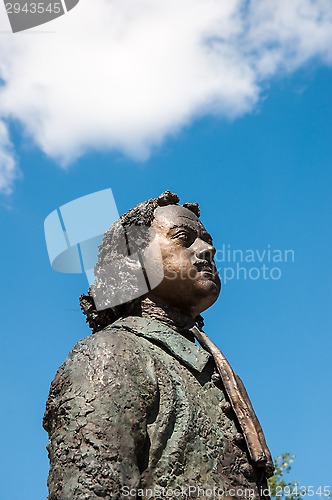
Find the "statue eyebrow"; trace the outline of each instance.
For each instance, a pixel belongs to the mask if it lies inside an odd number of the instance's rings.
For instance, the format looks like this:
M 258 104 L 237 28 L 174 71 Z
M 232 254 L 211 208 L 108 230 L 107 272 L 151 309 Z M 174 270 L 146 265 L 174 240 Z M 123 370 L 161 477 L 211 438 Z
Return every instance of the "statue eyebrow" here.
M 210 242 L 214 241 L 212 240 L 212 236 L 206 231 L 202 231 L 201 236 L 203 236 L 210 240 Z
M 187 229 L 192 231 L 198 235 L 198 231 L 191 226 L 185 223 L 177 223 L 179 224 L 174 224 L 169 230 L 168 232 L 170 232 L 174 229 Z M 212 237 L 206 230 L 202 230 L 200 234 L 200 236 L 202 236 L 208 239 L 212 242 Z
M 197 230 L 195 229 L 191 226 L 185 223 L 180 223 L 178 224 L 174 224 L 169 230 L 169 232 L 173 230 L 174 229 L 182 228 L 183 229 L 188 229 L 196 233 L 197 235 Z

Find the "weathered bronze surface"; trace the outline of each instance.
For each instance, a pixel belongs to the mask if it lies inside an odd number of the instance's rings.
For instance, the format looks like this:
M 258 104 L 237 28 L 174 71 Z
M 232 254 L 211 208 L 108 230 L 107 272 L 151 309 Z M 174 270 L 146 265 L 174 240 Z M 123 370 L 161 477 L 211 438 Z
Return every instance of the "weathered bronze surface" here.
M 178 205 L 178 197 L 167 191 L 157 199 L 148 200 L 128 212 L 106 232 L 95 271 L 97 277 L 94 286 L 98 291 L 109 290 L 112 284 L 105 270 L 108 261 L 125 255 L 118 234 L 134 224 L 155 229 L 156 237 L 153 242 L 145 240 L 144 245 L 149 247 L 149 255 L 153 262 L 155 244 L 161 251 L 165 276 L 161 283 L 142 297 L 102 311 L 96 311 L 92 293 L 81 297 L 81 305 L 95 334 L 80 341 L 71 352 L 52 383 L 43 423 L 50 439 L 48 447 L 51 466 L 48 483 L 50 500 L 149 498 L 250 498 L 269 498 L 262 491 L 266 486 L 266 479 L 272 472 L 271 458 L 260 426 L 243 385 L 222 354 L 201 329 L 202 321 L 200 314 L 214 303 L 220 293 L 220 282 L 213 260 L 215 251 L 211 238 L 199 219 L 199 210 L 196 204 Z M 133 283 L 132 276 L 123 275 L 124 284 Z

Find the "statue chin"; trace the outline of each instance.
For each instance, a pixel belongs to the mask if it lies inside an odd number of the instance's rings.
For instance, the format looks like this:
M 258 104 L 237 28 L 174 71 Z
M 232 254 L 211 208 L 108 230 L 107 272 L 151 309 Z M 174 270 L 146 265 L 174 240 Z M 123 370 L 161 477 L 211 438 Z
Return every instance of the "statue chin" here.
M 221 283 L 218 274 L 205 271 L 196 272 L 193 278 L 182 279 L 180 272 L 176 279 L 165 276 L 162 282 L 146 296 L 164 307 L 170 308 L 183 313 L 191 317 L 195 317 L 213 305 L 218 298 L 221 290 Z
M 201 313 L 205 311 L 213 305 L 219 297 L 220 291 L 216 286 L 214 283 L 209 287 L 211 288 L 205 296 L 201 295 L 201 299 L 196 305 L 195 309 L 197 312 L 196 316 Z

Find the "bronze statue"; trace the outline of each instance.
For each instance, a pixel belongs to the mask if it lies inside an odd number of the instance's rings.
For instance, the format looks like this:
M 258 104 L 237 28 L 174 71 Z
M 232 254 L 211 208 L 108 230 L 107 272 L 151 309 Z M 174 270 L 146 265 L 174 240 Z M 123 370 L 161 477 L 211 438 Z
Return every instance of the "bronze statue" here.
M 94 334 L 80 341 L 73 349 L 57 373 L 51 387 L 43 424 L 50 437 L 48 448 L 51 467 L 48 482 L 50 500 L 117 499 L 205 498 L 268 498 L 266 479 L 273 474 L 273 464 L 260 426 L 243 385 L 223 355 L 202 330 L 203 321 L 200 314 L 215 302 L 220 292 L 220 281 L 213 259 L 215 252 L 211 237 L 199 220 L 199 206 L 194 203 L 179 205 L 179 198 L 168 191 L 159 197 L 140 204 L 122 216 L 105 234 L 95 270 L 96 280 L 88 294 L 81 296 L 81 305 Z M 123 237 L 134 225 L 140 229 L 140 237 L 136 238 L 129 253 L 139 253 L 144 247 L 152 266 L 159 250 L 162 258 L 163 278 L 159 284 L 143 295 L 102 309 L 96 307 L 97 295 L 107 304 L 117 281 L 107 271 L 109 264 L 129 254 Z M 129 297 L 135 282 L 127 268 L 118 272 L 124 284 L 122 295 Z M 155 235 L 151 241 L 151 229 Z

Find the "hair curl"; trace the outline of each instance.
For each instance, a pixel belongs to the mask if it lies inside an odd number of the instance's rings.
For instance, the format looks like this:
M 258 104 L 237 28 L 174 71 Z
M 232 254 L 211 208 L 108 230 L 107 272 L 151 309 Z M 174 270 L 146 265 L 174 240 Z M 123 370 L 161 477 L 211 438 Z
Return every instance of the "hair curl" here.
M 118 319 L 130 315 L 140 315 L 140 305 L 142 300 L 146 295 L 141 296 L 137 299 L 131 300 L 120 305 L 105 308 L 101 310 L 97 310 L 93 296 L 96 291 L 107 300 L 107 294 L 112 288 L 112 279 L 107 271 L 107 267 L 114 262 L 121 262 L 121 258 L 128 256 L 128 241 L 126 238 L 126 232 L 131 226 L 135 226 L 135 241 L 131 242 L 130 254 L 141 250 L 149 244 L 149 230 L 154 219 L 154 213 L 157 207 L 179 204 L 179 198 L 176 194 L 166 191 L 157 198 L 152 198 L 139 204 L 124 214 L 105 232 L 102 243 L 99 247 L 98 261 L 94 269 L 94 273 L 96 277 L 95 281 L 89 289 L 87 296 L 84 294 L 80 296 L 80 306 L 93 333 L 101 330 Z M 198 217 L 201 215 L 198 203 L 184 203 L 182 206 L 190 210 Z M 127 272 L 126 277 L 127 286 L 134 286 Z M 198 321 L 202 321 L 201 317 Z

